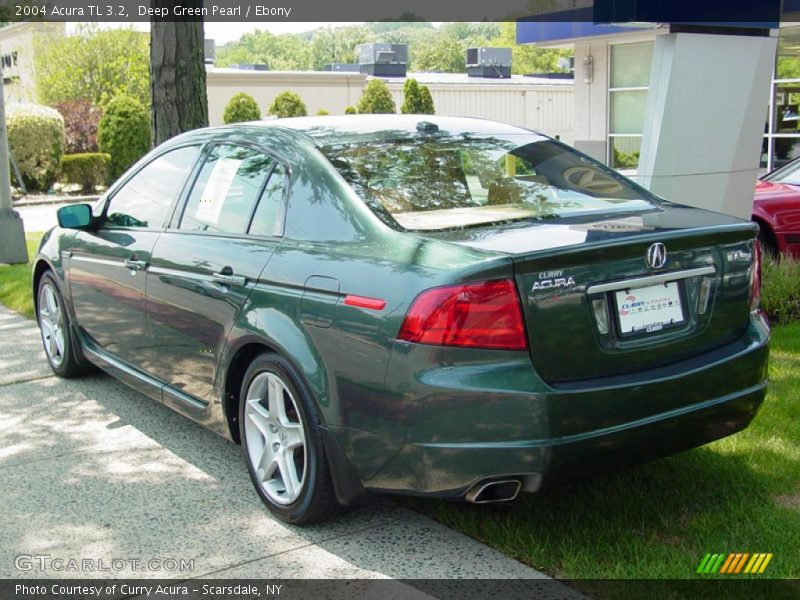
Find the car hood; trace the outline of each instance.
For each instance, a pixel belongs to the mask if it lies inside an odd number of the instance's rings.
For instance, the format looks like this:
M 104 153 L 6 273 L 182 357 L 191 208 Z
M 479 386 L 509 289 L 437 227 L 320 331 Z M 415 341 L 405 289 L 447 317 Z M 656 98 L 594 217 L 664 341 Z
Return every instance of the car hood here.
M 800 190 L 797 186 L 776 182 L 772 182 L 760 180 L 757 184 L 755 190 L 755 201 L 770 199 L 786 196 L 796 197 L 800 196 Z
M 734 217 L 697 208 L 665 203 L 659 209 L 642 213 L 575 219 L 518 223 L 501 226 L 462 229 L 431 233 L 426 231 L 426 237 L 461 244 L 478 249 L 515 255 L 569 246 L 594 245 L 599 242 L 614 242 L 636 237 L 662 236 L 668 239 L 672 234 L 692 229 L 701 230 L 709 228 L 742 228 L 753 227 L 749 222 Z

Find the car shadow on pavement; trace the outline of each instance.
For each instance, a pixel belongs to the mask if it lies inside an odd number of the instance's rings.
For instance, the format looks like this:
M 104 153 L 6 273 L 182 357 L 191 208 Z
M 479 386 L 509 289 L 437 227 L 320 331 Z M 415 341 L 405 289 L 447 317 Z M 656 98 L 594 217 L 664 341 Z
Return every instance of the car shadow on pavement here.
M 101 575 L 120 577 L 180 577 L 423 578 L 536 577 L 540 574 L 511 559 L 384 498 L 374 498 L 332 522 L 304 528 L 289 526 L 272 518 L 253 489 L 239 447 L 103 374 L 67 381 L 51 377 L 0 386 L 0 481 L 2 537 L 0 544 L 0 577 L 88 576 L 84 573 L 32 570 L 22 573 L 13 565 L 16 555 L 36 553 L 68 558 L 161 560 L 192 560 L 191 569 L 167 571 L 129 564 Z

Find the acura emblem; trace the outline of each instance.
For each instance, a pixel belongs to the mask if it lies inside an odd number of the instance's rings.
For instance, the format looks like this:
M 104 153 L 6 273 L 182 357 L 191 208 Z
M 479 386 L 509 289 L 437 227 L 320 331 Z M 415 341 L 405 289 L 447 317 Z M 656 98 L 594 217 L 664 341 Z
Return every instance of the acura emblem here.
M 659 242 L 651 245 L 648 249 L 646 257 L 647 263 L 650 268 L 657 269 L 662 268 L 667 263 L 667 252 L 664 244 Z

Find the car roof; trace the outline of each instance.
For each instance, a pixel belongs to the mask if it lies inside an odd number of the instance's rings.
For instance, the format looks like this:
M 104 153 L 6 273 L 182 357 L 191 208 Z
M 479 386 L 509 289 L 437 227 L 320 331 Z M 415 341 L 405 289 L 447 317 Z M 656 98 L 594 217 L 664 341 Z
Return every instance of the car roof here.
M 275 130 L 283 132 L 296 138 L 303 138 L 320 147 L 344 143 L 352 143 L 382 140 L 400 137 L 418 135 L 420 123 L 433 124 L 437 126 L 440 133 L 454 135 L 473 135 L 477 136 L 496 135 L 538 135 L 531 131 L 520 127 L 489 120 L 474 118 L 424 115 L 370 114 L 353 115 L 323 116 L 273 119 L 243 123 L 204 130 L 208 132 L 255 132 L 259 129 L 264 131 Z

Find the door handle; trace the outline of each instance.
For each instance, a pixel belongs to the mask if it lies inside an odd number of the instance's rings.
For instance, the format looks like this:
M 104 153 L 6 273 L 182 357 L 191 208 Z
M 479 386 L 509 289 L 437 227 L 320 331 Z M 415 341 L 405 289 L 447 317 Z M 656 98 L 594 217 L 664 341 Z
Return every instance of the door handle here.
M 247 281 L 247 278 L 243 276 L 235 275 L 231 267 L 224 267 L 220 272 L 212 273 L 211 278 L 216 283 L 232 286 L 238 286 L 242 287 L 246 285 Z
M 148 262 L 136 259 L 135 256 L 124 260 L 124 263 L 127 268 L 138 270 L 142 270 L 146 268 Z

